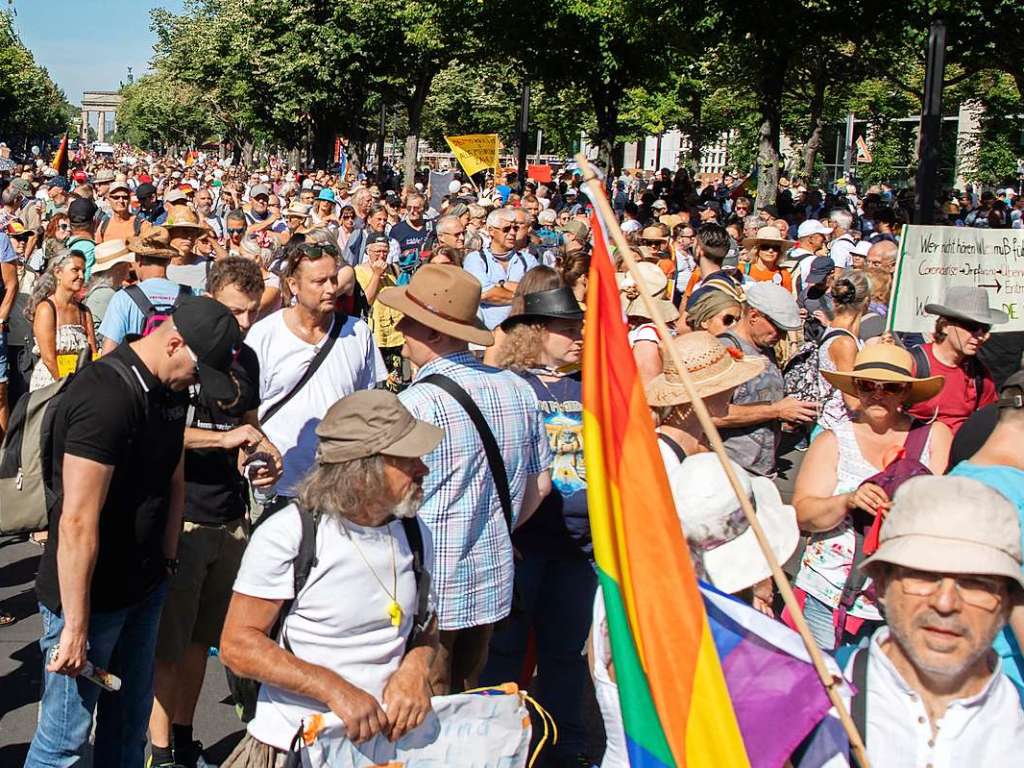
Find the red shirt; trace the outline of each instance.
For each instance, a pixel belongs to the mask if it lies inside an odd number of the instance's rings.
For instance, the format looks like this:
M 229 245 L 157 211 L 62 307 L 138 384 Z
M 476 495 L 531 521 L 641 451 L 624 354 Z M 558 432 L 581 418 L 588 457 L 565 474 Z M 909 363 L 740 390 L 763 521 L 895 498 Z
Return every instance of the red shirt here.
M 977 359 L 970 360 L 970 367 L 967 371 L 963 366 L 950 367 L 937 360 L 933 352 L 933 344 L 927 343 L 923 348 L 929 360 L 932 376 L 941 375 L 946 378 L 942 390 L 933 398 L 910 406 L 908 412 L 919 419 L 930 420 L 933 416 L 950 428 L 954 435 L 966 419 L 978 409 L 997 400 L 997 390 L 991 375 Z M 976 365 L 982 372 L 982 391 L 978 399 L 973 371 Z

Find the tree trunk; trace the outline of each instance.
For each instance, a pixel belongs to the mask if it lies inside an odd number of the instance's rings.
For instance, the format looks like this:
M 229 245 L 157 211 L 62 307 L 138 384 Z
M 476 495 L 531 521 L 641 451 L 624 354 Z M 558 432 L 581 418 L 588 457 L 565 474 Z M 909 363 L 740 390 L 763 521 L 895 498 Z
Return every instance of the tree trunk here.
M 434 69 L 429 65 L 420 73 L 412 93 L 406 104 L 409 125 L 405 143 L 403 184 L 411 187 L 415 182 L 415 177 L 419 139 L 422 123 L 422 116 L 423 108 L 431 86 L 434 75 Z
M 825 67 L 819 64 L 816 68 L 815 75 L 814 90 L 810 106 L 811 132 L 805 144 L 802 171 L 808 183 L 813 177 L 816 156 L 821 146 L 824 126 L 823 116 L 826 86 Z
M 241 157 L 242 164 L 250 169 L 253 167 L 254 151 L 255 150 L 253 142 L 251 140 L 247 140 L 242 144 Z
M 618 108 L 622 94 L 622 89 L 617 87 L 612 83 L 600 83 L 591 89 L 591 98 L 594 108 L 597 125 L 597 135 L 598 157 L 596 163 L 601 170 L 606 174 L 606 178 L 610 178 L 613 172 L 614 154 L 618 129 Z
M 760 210 L 769 205 L 775 205 L 778 187 L 779 168 L 778 167 L 781 124 L 781 108 L 787 62 L 780 54 L 778 57 L 769 59 L 760 77 L 761 123 L 759 130 L 759 146 L 758 155 L 759 169 L 756 202 L 756 208 Z
M 702 105 L 703 100 L 701 91 L 698 87 L 693 93 L 690 100 L 690 109 L 693 117 L 689 134 L 690 145 L 689 150 L 689 162 L 691 174 L 694 179 L 699 176 L 702 162 L 703 144 Z

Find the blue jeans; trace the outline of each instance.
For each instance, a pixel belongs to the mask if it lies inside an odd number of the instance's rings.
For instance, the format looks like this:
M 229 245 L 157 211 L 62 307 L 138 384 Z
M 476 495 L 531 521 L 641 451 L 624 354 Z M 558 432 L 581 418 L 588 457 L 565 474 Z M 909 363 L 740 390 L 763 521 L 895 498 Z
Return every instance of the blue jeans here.
M 490 643 L 488 660 L 480 679 L 480 686 L 520 681 L 531 627 L 536 635 L 538 690 L 534 692 L 537 700 L 553 717 L 558 725 L 559 739 L 556 751 L 565 756 L 586 752 L 587 736 L 582 714 L 583 694 L 590 681 L 584 650 L 591 624 L 597 574 L 587 559 L 550 557 L 525 551 L 515 567 L 515 582 L 521 601 L 521 613 L 514 614 L 500 632 L 495 630 Z
M 121 678 L 122 686 L 118 692 L 108 693 L 90 681 L 49 672 L 45 669 L 51 650 L 59 641 L 64 624 L 63 617 L 39 605 L 44 627 L 40 645 L 43 655 L 43 693 L 38 726 L 25 763 L 26 768 L 60 768 L 76 765 L 87 749 L 95 710 L 96 724 L 93 765 L 99 768 L 139 768 L 143 765 L 147 726 L 152 707 L 155 647 L 161 610 L 166 590 L 166 582 L 140 603 L 117 611 L 92 613 L 89 618 L 88 657 L 93 664 L 106 669 Z
M 837 649 L 836 638 L 836 630 L 833 620 L 833 609 L 823 602 L 808 594 L 804 604 L 803 614 L 811 633 L 819 647 L 824 650 L 831 651 Z M 873 620 L 865 620 L 856 633 L 852 633 L 844 629 L 841 645 L 856 644 L 862 639 L 871 635 L 884 622 Z

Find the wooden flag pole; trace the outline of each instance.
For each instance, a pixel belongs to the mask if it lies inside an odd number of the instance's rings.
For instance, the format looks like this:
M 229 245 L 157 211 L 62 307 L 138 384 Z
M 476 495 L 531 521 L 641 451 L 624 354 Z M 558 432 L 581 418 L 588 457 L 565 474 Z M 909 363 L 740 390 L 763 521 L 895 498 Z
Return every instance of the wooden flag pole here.
M 739 482 L 718 431 L 686 368 L 682 363 L 675 345 L 671 343 L 672 335 L 651 297 L 640 291 L 640 297 L 659 332 L 659 343 L 664 355 L 671 360 L 680 376 L 695 413 L 719 460 L 769 566 L 774 580 L 829 698 L 836 710 L 849 739 L 854 754 L 861 768 L 870 768 L 863 741 L 839 693 L 839 680 L 833 677 L 825 663 L 820 649 L 815 642 L 791 586 L 772 549 L 750 501 Z M 635 259 L 610 206 L 601 183 L 583 154 L 577 154 L 576 160 L 583 173 L 584 183 L 588 196 L 634 280 L 639 285 L 644 284 Z

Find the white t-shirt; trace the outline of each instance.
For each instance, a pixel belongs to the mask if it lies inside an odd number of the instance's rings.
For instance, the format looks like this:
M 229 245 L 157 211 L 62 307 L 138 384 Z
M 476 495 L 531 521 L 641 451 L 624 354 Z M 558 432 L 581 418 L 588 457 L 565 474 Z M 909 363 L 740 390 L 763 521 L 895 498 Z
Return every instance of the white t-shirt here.
M 829 256 L 833 261 L 836 268 L 845 269 L 850 266 L 851 259 L 850 254 L 856 244 L 853 239 L 849 234 L 845 234 L 840 237 L 832 241 L 829 252 Z
M 213 263 L 210 259 L 199 257 L 194 264 L 186 265 L 178 265 L 170 264 L 167 268 L 167 278 L 176 283 L 189 286 L 197 296 L 206 292 L 206 280 Z
M 328 668 L 380 701 L 388 679 L 399 667 L 414 621 L 417 593 L 411 550 L 400 520 L 376 528 L 360 526 L 325 515 L 320 521 L 316 538 L 317 561 L 285 622 L 285 633 L 294 655 L 304 661 Z M 301 524 L 296 506 L 291 505 L 275 513 L 256 529 L 247 547 L 233 588 L 237 593 L 270 600 L 287 600 L 295 598 L 293 564 L 301 542 Z M 328 712 L 325 704 L 269 685 L 261 686 L 254 719 L 248 725 L 250 735 L 262 742 L 286 750 L 302 719 L 312 712 Z M 399 627 L 393 626 L 388 610 L 391 600 L 378 579 L 391 591 L 397 583 L 397 600 L 403 612 Z M 428 529 L 419 523 L 424 545 L 424 566 L 427 573 L 433 570 L 433 548 Z
M 281 454 L 284 461 L 284 470 L 276 490 L 279 495 L 294 496 L 294 487 L 314 463 L 317 440 L 314 430 L 329 408 L 340 399 L 358 390 L 372 388 L 388 374 L 368 326 L 356 317 L 348 317 L 331 352 L 310 381 L 261 428 Z M 260 366 L 260 418 L 276 402 L 288 394 L 303 375 L 329 334 L 314 346 L 296 336 L 285 324 L 283 309 L 256 323 L 247 334 L 246 342 L 256 353 Z

